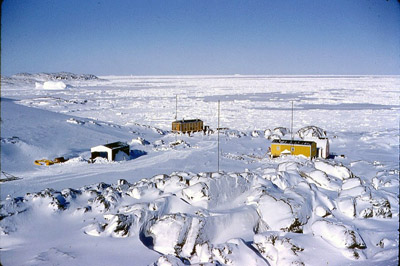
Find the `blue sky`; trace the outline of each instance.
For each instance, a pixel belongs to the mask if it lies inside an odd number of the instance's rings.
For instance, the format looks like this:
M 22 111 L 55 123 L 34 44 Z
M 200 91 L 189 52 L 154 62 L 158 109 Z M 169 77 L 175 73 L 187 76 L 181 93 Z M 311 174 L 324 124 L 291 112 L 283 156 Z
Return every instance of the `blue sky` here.
M 231 0 L 181 0 L 135 1 L 113 0 L 5 0 L 2 5 L 1 28 L 1 69 L 3 76 L 23 72 L 50 72 L 67 71 L 77 73 L 136 75 L 157 75 L 286 74 L 346 74 L 350 75 L 367 74 L 400 74 L 400 3 L 395 0 L 307 0 L 247 1 Z

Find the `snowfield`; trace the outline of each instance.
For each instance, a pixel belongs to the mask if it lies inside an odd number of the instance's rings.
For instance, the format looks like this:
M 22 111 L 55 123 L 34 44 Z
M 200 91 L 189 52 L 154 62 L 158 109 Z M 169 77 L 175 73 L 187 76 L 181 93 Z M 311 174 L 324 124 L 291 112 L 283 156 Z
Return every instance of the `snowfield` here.
M 399 265 L 399 118 L 400 76 L 181 76 L 155 77 L 79 75 L 64 73 L 20 74 L 1 78 L 1 175 L 0 248 L 2 265 L 321 265 Z M 327 135 L 330 143 L 330 158 L 310 160 L 302 156 L 268 157 L 268 148 L 274 138 L 290 138 L 291 100 L 294 100 L 294 135 L 296 139 L 309 139 Z M 90 147 L 122 140 L 130 145 L 130 159 L 113 162 L 99 159 L 89 164 Z M 175 134 L 170 131 L 175 115 L 175 98 L 178 94 L 178 119 L 200 118 L 212 131 L 190 134 Z M 217 170 L 217 100 L 221 100 L 220 171 Z M 62 157 L 70 160 L 49 166 L 33 164 L 35 160 Z

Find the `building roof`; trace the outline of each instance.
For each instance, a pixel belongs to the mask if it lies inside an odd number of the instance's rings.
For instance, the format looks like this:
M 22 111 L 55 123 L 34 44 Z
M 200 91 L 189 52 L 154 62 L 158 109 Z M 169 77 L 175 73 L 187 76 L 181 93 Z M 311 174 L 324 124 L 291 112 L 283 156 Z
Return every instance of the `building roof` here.
M 103 145 L 101 146 L 104 146 L 108 148 L 113 149 L 122 148 L 127 146 L 129 145 L 125 142 L 121 142 L 120 141 L 116 142 Z
M 175 123 L 183 123 L 198 122 L 202 122 L 202 120 L 198 119 L 190 119 L 188 120 L 177 120 L 172 122 Z
M 286 144 L 303 145 L 311 145 L 316 142 L 313 141 L 309 141 L 297 140 L 292 140 L 280 139 L 282 140 L 275 139 L 277 140 L 273 140 L 272 143 L 281 144 Z

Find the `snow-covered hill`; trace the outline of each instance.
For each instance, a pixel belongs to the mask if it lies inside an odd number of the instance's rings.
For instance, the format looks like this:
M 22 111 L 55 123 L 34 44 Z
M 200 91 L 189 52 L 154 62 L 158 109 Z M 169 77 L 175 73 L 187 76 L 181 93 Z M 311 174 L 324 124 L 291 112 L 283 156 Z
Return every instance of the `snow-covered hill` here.
M 35 74 L 25 73 L 20 73 L 13 75 L 7 79 L 16 80 L 20 80 L 24 81 L 25 80 L 46 81 L 51 81 L 62 80 L 69 81 L 73 80 L 78 81 L 96 80 L 100 79 L 96 76 L 92 74 L 77 74 L 66 72 L 60 72 L 56 73 L 39 73 Z
M 27 81 L 25 74 L 22 80 L 12 76 L 12 83 L 2 82 L 1 115 L 1 264 L 6 265 L 176 265 L 203 263 L 237 265 L 398 265 L 399 228 L 398 103 L 400 77 L 270 77 L 266 76 L 198 77 L 104 77 L 100 79 L 62 79 L 71 86 L 64 90 L 47 90 Z M 332 158 L 314 160 L 298 157 L 268 158 L 267 153 L 272 139 L 290 137 L 290 100 L 295 100 L 295 129 L 299 138 L 325 136 L 330 139 Z M 178 94 L 178 118 L 202 118 L 214 130 L 216 126 L 216 100 L 222 100 L 221 122 L 224 128 L 220 134 L 220 172 L 217 172 L 217 134 L 215 130 L 206 134 L 176 135 L 170 132 L 170 124 L 175 114 L 175 94 Z M 92 164 L 88 163 L 91 147 L 115 141 L 126 141 L 131 146 L 131 160 L 117 162 L 98 160 Z M 36 166 L 33 161 L 42 158 L 53 159 L 61 156 L 68 158 L 68 162 L 46 166 Z M 47 77 L 42 82 L 57 80 Z
M 9 90 L 13 89 L 18 90 L 30 88 L 35 87 L 36 89 L 47 90 L 61 90 L 73 87 L 77 82 L 81 87 L 86 83 L 101 82 L 105 81 L 92 74 L 77 74 L 66 72 L 59 72 L 57 73 L 38 73 L 34 74 L 26 73 L 20 73 L 10 76 L 2 76 L 1 79 L 2 86 L 5 86 Z

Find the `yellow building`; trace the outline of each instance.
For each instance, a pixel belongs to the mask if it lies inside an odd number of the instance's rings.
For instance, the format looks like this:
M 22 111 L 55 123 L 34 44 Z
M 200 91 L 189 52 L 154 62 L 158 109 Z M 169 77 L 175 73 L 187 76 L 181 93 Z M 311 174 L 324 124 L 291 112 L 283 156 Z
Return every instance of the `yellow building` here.
M 183 132 L 181 133 L 194 132 L 203 131 L 203 121 L 199 119 L 193 119 L 191 120 L 179 120 L 172 122 L 172 131 L 175 132 Z
M 317 150 L 316 143 L 312 141 L 293 140 L 273 140 L 271 144 L 271 156 L 273 157 L 277 157 L 284 154 L 293 155 L 302 155 L 309 158 L 315 158 L 317 155 Z

